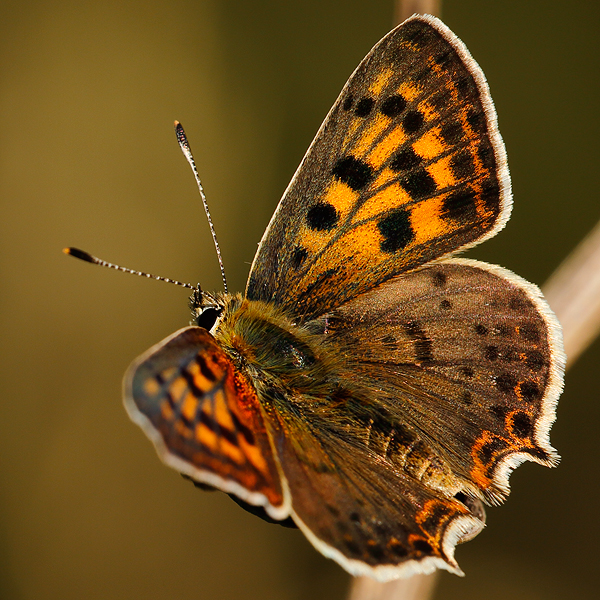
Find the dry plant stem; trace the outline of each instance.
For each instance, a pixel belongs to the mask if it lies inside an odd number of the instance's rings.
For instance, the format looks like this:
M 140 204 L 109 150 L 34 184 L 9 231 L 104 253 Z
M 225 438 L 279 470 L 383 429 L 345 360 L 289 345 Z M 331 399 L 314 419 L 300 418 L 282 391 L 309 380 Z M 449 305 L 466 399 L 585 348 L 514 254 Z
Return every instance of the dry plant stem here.
M 402 579 L 385 583 L 381 583 L 366 577 L 358 577 L 353 580 L 348 600 L 426 600 L 432 597 L 437 580 L 437 573 L 429 575 L 415 575 L 407 579 Z
M 416 13 L 421 14 L 430 14 L 436 16 L 440 16 L 440 10 L 441 0 L 397 0 L 394 4 L 394 20 L 395 24 L 399 24 L 412 15 Z
M 578 357 L 595 339 L 600 329 L 600 221 L 588 235 L 563 262 L 555 271 L 544 286 L 543 291 L 548 302 L 562 326 L 568 367 L 572 366 Z

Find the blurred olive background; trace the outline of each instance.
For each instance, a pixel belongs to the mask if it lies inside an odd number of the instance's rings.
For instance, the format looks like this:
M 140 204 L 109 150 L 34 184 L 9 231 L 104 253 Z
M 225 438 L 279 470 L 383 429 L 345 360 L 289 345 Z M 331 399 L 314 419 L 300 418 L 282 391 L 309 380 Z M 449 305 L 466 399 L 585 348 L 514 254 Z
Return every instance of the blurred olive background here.
M 189 321 L 186 290 L 82 264 L 61 254 L 62 246 L 77 245 L 113 262 L 217 289 L 221 286 L 214 250 L 191 173 L 177 146 L 171 123 L 178 118 L 186 128 L 206 188 L 232 290 L 241 290 L 257 244 L 279 198 L 313 136 L 352 69 L 392 25 L 392 2 L 386 0 L 322 2 L 149 0 L 145 1 L 3 1 L 0 10 L 1 367 L 4 392 L 0 425 L 0 597 L 8 599 L 257 599 L 344 598 L 349 580 L 342 570 L 316 553 L 300 533 L 267 524 L 241 510 L 224 494 L 201 492 L 159 462 L 150 443 L 128 419 L 121 404 L 121 378 L 131 359 Z M 443 19 L 463 39 L 488 76 L 507 147 L 515 192 L 514 216 L 501 235 L 470 252 L 471 256 L 501 264 L 541 284 L 600 217 L 598 193 L 598 3 L 582 1 L 481 2 L 476 0 L 444 0 Z M 488 529 L 456 552 L 467 578 L 442 575 L 438 599 L 593 597 L 597 592 L 597 540 L 600 534 L 598 444 L 600 414 L 597 376 L 600 346 L 597 342 L 569 372 L 551 439 L 564 458 L 557 471 L 527 464 L 512 475 L 513 493 L 505 506 L 488 510 Z

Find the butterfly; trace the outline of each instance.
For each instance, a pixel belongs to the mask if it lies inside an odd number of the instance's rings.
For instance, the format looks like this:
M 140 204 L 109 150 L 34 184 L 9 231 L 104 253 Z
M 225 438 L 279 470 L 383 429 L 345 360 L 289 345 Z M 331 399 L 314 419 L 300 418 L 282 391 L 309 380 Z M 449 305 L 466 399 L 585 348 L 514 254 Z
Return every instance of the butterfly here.
M 462 575 L 454 556 L 455 545 L 478 534 L 485 522 L 484 504 L 499 504 L 509 493 L 509 473 L 525 459 L 553 467 L 559 460 L 548 439 L 565 368 L 560 327 L 537 287 L 503 268 L 453 255 L 496 234 L 508 222 L 512 200 L 506 155 L 485 76 L 462 42 L 437 18 L 415 15 L 394 29 L 373 48 L 348 80 L 285 192 L 261 240 L 244 294 L 207 293 L 198 286 L 191 295 L 192 325 L 177 331 L 133 362 L 124 379 L 125 409 L 152 441 L 163 461 L 202 486 L 217 488 L 276 521 L 293 522 L 316 548 L 352 574 L 387 580 L 440 568 Z

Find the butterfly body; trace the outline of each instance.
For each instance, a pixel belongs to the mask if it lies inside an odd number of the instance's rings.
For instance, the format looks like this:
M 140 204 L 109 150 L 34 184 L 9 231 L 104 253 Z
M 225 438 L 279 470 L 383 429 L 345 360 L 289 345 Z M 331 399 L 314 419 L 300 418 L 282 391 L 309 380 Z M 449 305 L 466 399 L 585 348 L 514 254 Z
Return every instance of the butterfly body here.
M 317 549 L 355 575 L 365 574 L 383 580 L 441 568 L 460 574 L 454 555 L 455 545 L 478 534 L 485 522 L 483 503 L 499 503 L 509 494 L 508 474 L 525 459 L 552 466 L 559 460 L 548 439 L 565 367 L 560 328 L 538 288 L 503 268 L 452 255 L 496 234 L 506 223 L 511 209 L 510 183 L 505 153 L 485 77 L 464 46 L 437 18 L 414 16 L 393 31 L 374 47 L 347 82 L 287 189 L 259 246 L 244 294 L 208 294 L 197 288 L 192 296 L 193 325 L 176 332 L 135 360 L 125 377 L 124 394 L 127 411 L 153 441 L 162 460 L 199 483 L 220 489 L 282 521 L 290 517 Z

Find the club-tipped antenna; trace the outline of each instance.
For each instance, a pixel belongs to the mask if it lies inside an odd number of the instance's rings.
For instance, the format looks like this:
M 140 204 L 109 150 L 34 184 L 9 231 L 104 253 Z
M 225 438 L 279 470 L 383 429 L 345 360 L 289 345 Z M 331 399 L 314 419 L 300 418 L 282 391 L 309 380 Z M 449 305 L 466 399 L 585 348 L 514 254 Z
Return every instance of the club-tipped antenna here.
M 189 143 L 182 125 L 176 120 L 174 125 L 178 142 L 183 153 L 191 167 L 197 184 L 209 225 L 213 240 L 221 272 L 225 293 L 229 292 L 228 291 L 224 267 L 219 246 L 214 227 L 210 214 L 205 194 L 191 150 Z
M 69 247 L 62 249 L 64 253 L 75 257 L 81 260 L 120 271 L 169 283 L 194 290 L 198 289 L 198 287 L 193 285 L 168 278 L 155 275 L 127 268 L 105 261 L 77 248 Z

